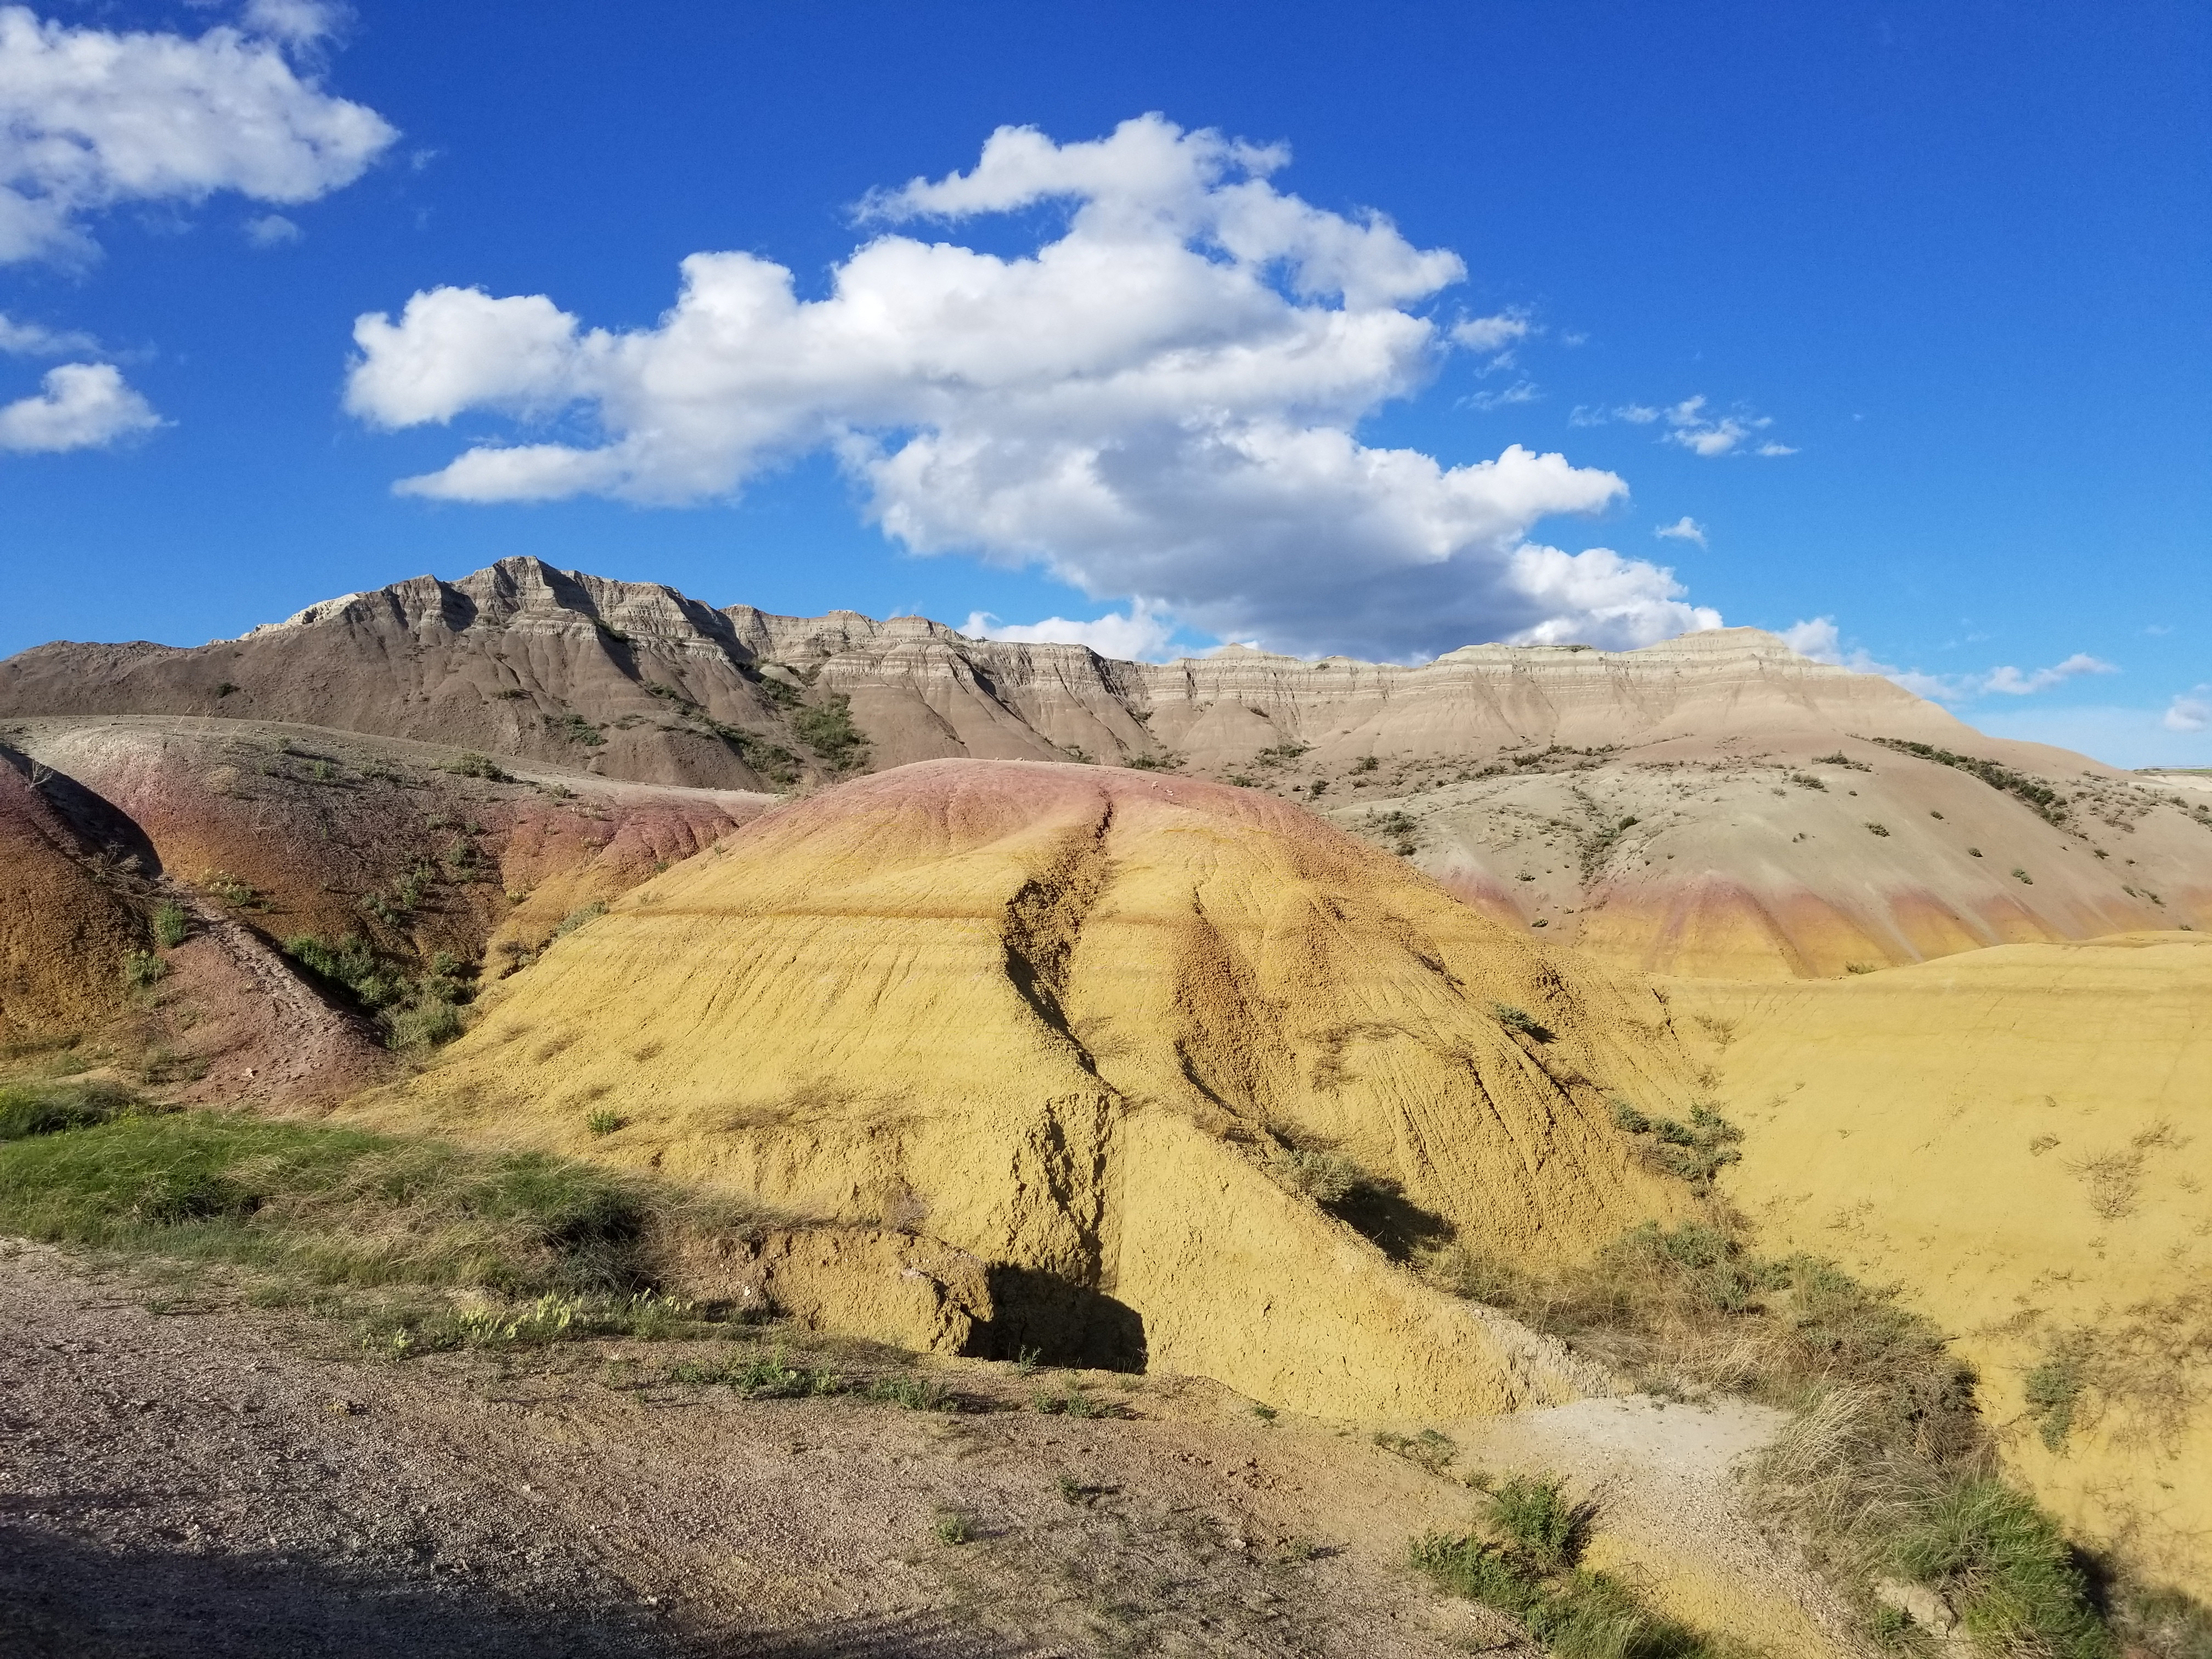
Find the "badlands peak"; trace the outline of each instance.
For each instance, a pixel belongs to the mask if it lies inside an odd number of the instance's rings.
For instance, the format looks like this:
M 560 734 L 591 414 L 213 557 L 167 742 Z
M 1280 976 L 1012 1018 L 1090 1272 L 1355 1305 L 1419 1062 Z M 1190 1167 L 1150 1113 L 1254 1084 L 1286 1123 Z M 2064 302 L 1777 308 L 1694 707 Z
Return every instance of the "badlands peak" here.
M 797 618 L 740 605 L 715 608 L 662 584 L 617 581 L 516 556 L 451 582 L 427 575 L 319 603 L 240 637 L 192 648 L 55 642 L 0 663 L 0 714 L 180 714 L 296 721 L 586 767 L 607 777 L 738 788 L 775 787 L 932 758 L 1079 759 L 1241 774 L 1311 754 L 1310 767 L 1346 769 L 1379 759 L 1483 757 L 1525 745 L 1605 748 L 1699 735 L 1795 732 L 1821 739 L 1856 729 L 1942 742 L 1967 734 L 1954 718 L 1887 680 L 1812 661 L 1761 629 L 1719 629 L 1620 653 L 1581 647 L 1472 644 L 1422 665 L 1291 658 L 1241 644 L 1163 665 L 1116 660 L 1079 645 L 975 640 L 921 617 L 874 619 L 848 610 Z

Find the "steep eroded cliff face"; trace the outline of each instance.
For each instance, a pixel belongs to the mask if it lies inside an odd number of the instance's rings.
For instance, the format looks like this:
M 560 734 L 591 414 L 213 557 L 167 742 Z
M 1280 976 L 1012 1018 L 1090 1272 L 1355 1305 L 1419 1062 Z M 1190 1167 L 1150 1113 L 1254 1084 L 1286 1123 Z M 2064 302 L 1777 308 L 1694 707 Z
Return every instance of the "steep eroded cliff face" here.
M 517 557 L 450 584 L 426 577 L 319 604 L 284 622 L 197 648 L 52 644 L 0 663 L 0 716 L 135 714 L 291 722 L 451 745 L 606 779 L 719 790 L 793 791 L 929 758 L 1081 761 L 1206 778 L 1305 802 L 1409 856 L 1484 913 L 1634 967 L 1697 975 L 1820 977 L 2011 941 L 2081 939 L 2130 928 L 2212 925 L 2212 801 L 2146 786 L 2079 755 L 1985 738 L 1887 679 L 1811 661 L 1759 629 L 1713 629 L 1630 652 L 1472 645 L 1421 665 L 1298 659 L 1237 647 L 1161 665 L 1105 659 L 1083 647 L 975 641 L 921 617 L 780 617 L 741 605 L 716 610 L 658 585 L 614 582 Z

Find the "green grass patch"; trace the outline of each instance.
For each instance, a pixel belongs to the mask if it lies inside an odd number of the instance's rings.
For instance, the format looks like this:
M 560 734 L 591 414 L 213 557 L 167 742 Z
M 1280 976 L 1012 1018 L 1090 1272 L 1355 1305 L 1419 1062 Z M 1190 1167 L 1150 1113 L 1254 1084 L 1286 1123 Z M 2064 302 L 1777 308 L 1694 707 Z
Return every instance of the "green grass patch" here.
M 134 1092 L 118 1085 L 98 1081 L 37 1080 L 0 1086 L 0 1144 L 88 1127 L 145 1109 L 143 1101 Z
M 1966 1479 L 1948 1485 L 1899 1532 L 1891 1547 L 1896 1565 L 1917 1582 L 1942 1587 L 1978 1647 L 1995 1655 L 2033 1654 L 2053 1659 L 2109 1659 L 2119 1650 L 2113 1635 L 2090 1601 L 2087 1579 L 2054 1520 L 2027 1496 L 1991 1479 Z
M 609 1172 L 532 1152 L 490 1154 L 351 1129 L 203 1112 L 143 1115 L 85 1085 L 73 1101 L 50 1089 L 42 1098 L 8 1109 L 14 1121 L 44 1121 L 51 1127 L 0 1143 L 0 1231 L 46 1242 L 268 1268 L 316 1285 L 364 1286 L 396 1284 L 484 1289 L 518 1297 L 592 1292 L 632 1295 L 651 1287 L 642 1247 L 647 1205 L 636 1192 Z
M 1610 1576 L 1563 1562 L 1548 1565 L 1513 1544 L 1433 1533 L 1414 1542 L 1411 1564 L 1443 1589 L 1496 1609 L 1520 1621 L 1549 1651 L 1569 1659 L 1722 1659 L 1729 1651 L 1693 1629 L 1650 1608 L 1632 1587 Z
M 306 1304 L 359 1320 L 365 1347 L 394 1357 L 459 1346 L 525 1346 L 594 1335 L 711 1335 L 751 1316 L 702 1308 L 661 1291 L 655 1240 L 696 1227 L 743 1229 L 744 1218 L 603 1169 L 533 1152 L 492 1152 L 324 1124 L 272 1121 L 236 1114 L 154 1111 L 111 1085 L 47 1083 L 0 1090 L 0 1233 L 195 1267 L 241 1270 L 258 1301 Z

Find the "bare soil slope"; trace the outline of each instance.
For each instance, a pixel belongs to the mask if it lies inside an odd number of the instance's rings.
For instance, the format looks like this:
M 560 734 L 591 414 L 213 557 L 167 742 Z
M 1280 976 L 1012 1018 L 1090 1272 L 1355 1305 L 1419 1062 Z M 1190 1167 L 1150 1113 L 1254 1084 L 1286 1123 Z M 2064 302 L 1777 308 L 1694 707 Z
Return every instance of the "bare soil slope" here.
M 2009 945 L 1834 982 L 1761 988 L 1680 981 L 1668 988 L 1677 1013 L 1711 1018 L 1729 1112 L 1747 1131 L 1743 1158 L 1725 1184 L 1778 1251 L 1795 1247 L 1835 1258 L 1874 1282 L 1900 1282 L 1978 1368 L 1986 1412 L 2007 1430 L 2007 1461 L 2075 1530 L 2202 1596 L 2212 1589 L 2212 1206 L 2204 1152 L 2212 1138 L 2212 939 L 2176 932 L 2075 944 Z
M 353 934 L 397 957 L 427 961 L 441 951 L 473 963 L 490 951 L 490 969 L 540 946 L 567 914 L 615 896 L 749 821 L 771 802 L 769 795 L 615 782 L 569 769 L 532 765 L 518 774 L 452 748 L 379 739 L 320 728 L 234 720 L 93 717 L 16 720 L 6 729 L 37 763 L 95 793 L 142 832 L 164 872 L 273 942 L 306 933 L 334 941 Z
M 744 1193 L 799 1216 L 921 1232 L 989 1264 L 993 1308 L 980 1352 L 1088 1344 L 1087 1358 L 1212 1376 L 1268 1401 L 1348 1415 L 1465 1414 L 1562 1399 L 1602 1382 L 1515 1328 L 1427 1289 L 1389 1257 L 1458 1233 L 1533 1258 L 1579 1256 L 1638 1220 L 1681 1210 L 1681 1189 L 1643 1166 L 1607 1105 L 1610 1091 L 1681 1109 L 1680 1060 L 1660 1003 L 1479 917 L 1394 860 L 1263 794 L 1112 769 L 965 762 L 911 766 L 781 809 L 624 897 L 501 988 L 479 1024 L 428 1073 L 375 1104 L 380 1115 L 650 1166 L 668 1176 Z M 1340 1170 L 1334 1214 L 1303 1190 Z

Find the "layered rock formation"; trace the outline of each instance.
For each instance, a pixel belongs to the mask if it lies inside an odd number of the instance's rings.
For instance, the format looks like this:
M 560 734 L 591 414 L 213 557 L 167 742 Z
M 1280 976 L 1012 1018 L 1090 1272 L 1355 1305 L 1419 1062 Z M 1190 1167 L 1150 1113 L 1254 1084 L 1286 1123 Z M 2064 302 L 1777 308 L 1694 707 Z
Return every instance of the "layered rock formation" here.
M 1389 1257 L 1457 1236 L 1532 1261 L 1579 1257 L 1640 1219 L 1684 1212 L 1684 1189 L 1646 1168 L 1611 1117 L 1614 1093 L 1684 1111 L 1682 1067 L 1663 1005 L 1480 918 L 1390 857 L 1258 792 L 1079 765 L 940 762 L 901 769 L 779 810 L 627 896 L 497 990 L 478 1025 L 423 1076 L 374 1104 L 378 1117 L 629 1162 L 835 1226 L 904 1228 L 987 1263 L 993 1304 L 985 1349 L 1204 1373 L 1274 1402 L 1335 1414 L 1455 1415 L 1563 1398 L 1588 1382 L 1562 1352 L 1426 1288 Z
M 586 766 L 610 776 L 679 784 L 760 787 L 777 770 L 820 776 L 863 763 L 856 750 L 824 737 L 805 713 L 843 696 L 876 769 L 938 757 L 1137 760 L 1203 770 L 1279 768 L 1295 757 L 1316 775 L 1376 758 L 1472 757 L 1522 744 L 1620 745 L 1691 736 L 1859 730 L 1946 742 L 1967 733 L 1951 716 L 1883 679 L 1811 662 L 1757 629 L 1721 630 L 1627 653 L 1475 645 L 1414 667 L 1335 658 L 1311 663 L 1237 647 L 1164 665 L 1113 662 L 1081 647 L 972 641 L 924 618 L 783 617 L 740 605 L 717 611 L 661 586 L 612 582 L 518 557 L 450 584 L 426 577 L 323 603 L 238 639 L 194 648 L 56 642 L 0 662 L 0 715 L 139 713 L 298 721 Z
M 1488 914 L 1641 968 L 1692 974 L 1819 976 L 2015 940 L 2082 939 L 2132 927 L 2212 927 L 2212 800 L 2053 749 L 1987 738 L 1887 679 L 1809 661 L 1758 629 L 1717 629 L 1629 652 L 1475 645 L 1417 666 L 1278 657 L 1238 647 L 1163 665 L 1110 661 L 1082 647 L 975 641 L 923 618 L 782 617 L 740 605 L 717 611 L 660 586 L 614 582 L 514 558 L 452 584 L 426 577 L 314 605 L 286 622 L 198 648 L 52 644 L 0 663 L 0 716 L 131 713 L 286 721 L 421 740 L 610 779 L 755 791 L 791 789 L 927 758 L 1080 759 L 1200 775 L 1312 802 L 1411 857 Z

